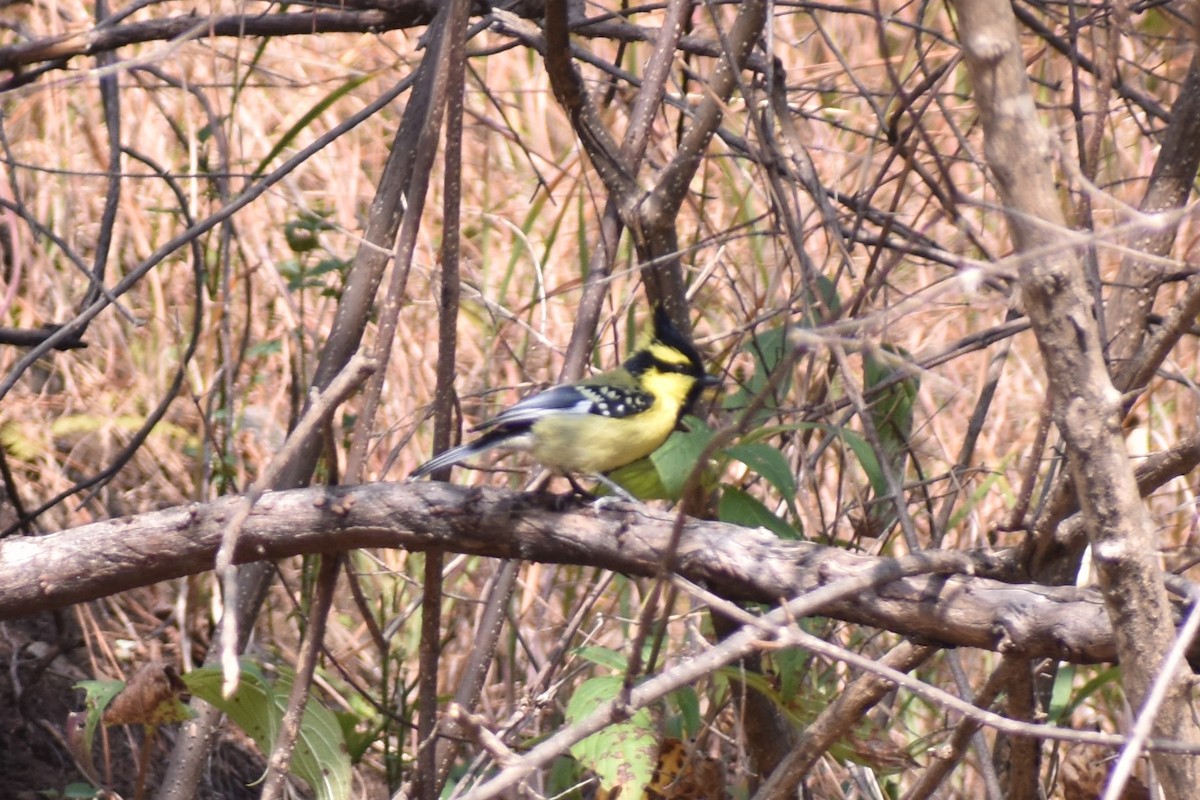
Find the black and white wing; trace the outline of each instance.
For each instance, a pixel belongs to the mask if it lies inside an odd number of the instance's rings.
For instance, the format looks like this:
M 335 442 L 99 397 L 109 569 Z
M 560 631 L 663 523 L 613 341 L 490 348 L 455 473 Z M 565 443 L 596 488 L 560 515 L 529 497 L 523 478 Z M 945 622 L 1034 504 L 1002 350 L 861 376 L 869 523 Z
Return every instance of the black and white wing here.
M 646 411 L 653 403 L 654 399 L 652 395 L 642 390 L 607 384 L 580 383 L 557 386 L 523 399 L 494 418 L 478 426 L 474 430 L 506 428 L 512 430 L 524 430 L 549 414 L 592 414 L 600 416 L 619 418 Z

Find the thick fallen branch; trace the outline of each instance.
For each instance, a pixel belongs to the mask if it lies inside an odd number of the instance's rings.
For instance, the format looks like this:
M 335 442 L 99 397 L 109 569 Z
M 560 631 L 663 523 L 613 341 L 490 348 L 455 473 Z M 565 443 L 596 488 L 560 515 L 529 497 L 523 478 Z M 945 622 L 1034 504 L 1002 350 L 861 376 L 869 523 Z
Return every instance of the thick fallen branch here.
M 442 550 L 494 557 L 600 566 L 632 575 L 653 575 L 675 518 L 670 514 L 626 506 L 598 512 L 587 507 L 558 512 L 540 499 L 492 489 L 470 489 L 435 483 L 313 488 L 265 494 L 244 524 L 235 560 L 244 562 L 363 547 Z M 907 577 L 870 592 L 823 606 L 820 614 L 953 646 L 969 646 L 1083 663 L 1115 660 L 1115 645 L 1099 592 L 1071 587 L 1047 587 L 1003 582 L 1006 561 L 996 554 L 972 553 L 975 575 Z M 217 547 L 240 499 L 235 495 L 207 505 L 194 505 L 96 523 L 40 537 L 11 538 L 0 542 L 0 620 L 16 618 L 211 569 Z M 782 541 L 767 532 L 720 523 L 688 520 L 678 551 L 679 574 L 727 598 L 774 603 L 878 564 L 880 560 L 810 543 Z

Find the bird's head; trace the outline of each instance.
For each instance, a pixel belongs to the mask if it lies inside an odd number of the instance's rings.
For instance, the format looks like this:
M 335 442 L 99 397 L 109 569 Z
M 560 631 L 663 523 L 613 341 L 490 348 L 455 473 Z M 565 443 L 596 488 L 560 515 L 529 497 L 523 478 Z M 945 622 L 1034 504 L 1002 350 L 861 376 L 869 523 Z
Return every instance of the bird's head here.
M 624 365 L 627 370 L 644 381 L 656 384 L 664 394 L 680 398 L 681 407 L 680 416 L 689 412 L 693 404 L 705 388 L 720 384 L 719 379 L 706 373 L 701 355 L 691 341 L 678 330 L 663 306 L 655 305 L 653 316 L 652 335 L 649 341 L 630 356 Z

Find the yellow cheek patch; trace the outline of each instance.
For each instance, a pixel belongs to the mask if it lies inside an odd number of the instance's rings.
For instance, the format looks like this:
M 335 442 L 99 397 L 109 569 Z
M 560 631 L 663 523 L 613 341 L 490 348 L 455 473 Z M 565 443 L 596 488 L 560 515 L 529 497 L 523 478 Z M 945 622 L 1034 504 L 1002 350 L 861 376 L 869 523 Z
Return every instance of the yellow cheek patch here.
M 642 383 L 648 392 L 655 396 L 659 406 L 673 414 L 677 414 L 689 392 L 697 379 L 681 373 L 672 373 L 649 371 L 642 376 Z

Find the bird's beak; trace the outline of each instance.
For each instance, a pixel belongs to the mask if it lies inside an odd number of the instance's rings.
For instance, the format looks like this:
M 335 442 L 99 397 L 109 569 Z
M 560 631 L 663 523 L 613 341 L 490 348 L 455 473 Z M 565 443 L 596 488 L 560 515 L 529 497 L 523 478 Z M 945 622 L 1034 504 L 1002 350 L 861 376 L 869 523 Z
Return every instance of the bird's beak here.
M 700 381 L 701 388 L 715 388 L 722 385 L 722 379 L 718 376 L 707 374 L 706 373 Z

